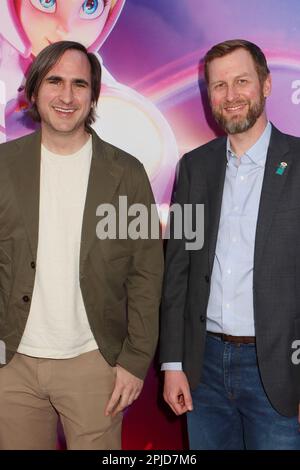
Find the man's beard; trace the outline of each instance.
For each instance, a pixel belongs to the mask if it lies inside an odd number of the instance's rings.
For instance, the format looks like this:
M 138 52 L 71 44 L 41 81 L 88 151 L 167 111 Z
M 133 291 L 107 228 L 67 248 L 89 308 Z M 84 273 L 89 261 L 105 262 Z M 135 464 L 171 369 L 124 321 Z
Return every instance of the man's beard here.
M 261 91 L 260 97 L 258 102 L 251 104 L 250 101 L 247 102 L 248 106 L 248 111 L 246 117 L 240 117 L 226 118 L 223 114 L 219 109 L 212 109 L 213 115 L 216 121 L 223 130 L 228 134 L 236 134 L 245 132 L 254 126 L 257 120 L 263 112 L 265 107 L 265 98 Z M 235 103 L 230 103 L 230 106 L 237 106 L 240 104 L 245 103 L 245 101 L 240 101 Z

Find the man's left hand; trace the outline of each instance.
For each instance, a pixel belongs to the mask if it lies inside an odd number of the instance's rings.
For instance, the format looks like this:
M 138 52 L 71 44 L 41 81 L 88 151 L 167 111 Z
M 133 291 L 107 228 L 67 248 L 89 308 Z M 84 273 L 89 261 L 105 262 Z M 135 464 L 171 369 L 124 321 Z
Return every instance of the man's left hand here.
M 143 381 L 135 376 L 119 365 L 117 364 L 116 368 L 117 370 L 115 386 L 111 397 L 105 409 L 105 416 L 114 416 L 131 404 L 137 399 L 141 392 L 143 385 Z

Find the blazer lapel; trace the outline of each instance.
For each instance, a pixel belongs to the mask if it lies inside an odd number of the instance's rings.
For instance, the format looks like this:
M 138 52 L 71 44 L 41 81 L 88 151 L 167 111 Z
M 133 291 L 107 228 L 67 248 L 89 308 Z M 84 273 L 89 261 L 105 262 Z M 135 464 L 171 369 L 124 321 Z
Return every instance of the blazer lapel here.
M 82 269 L 89 250 L 96 237 L 96 227 L 97 223 L 96 212 L 97 207 L 102 203 L 110 203 L 122 177 L 123 171 L 123 167 L 117 163 L 115 156 L 116 149 L 102 141 L 91 128 L 93 143 L 93 152 L 89 177 L 82 225 L 80 259 L 80 269 Z
M 17 142 L 17 150 L 14 161 L 11 167 L 11 175 L 20 209 L 30 244 L 33 260 L 36 260 L 38 240 L 39 208 L 40 182 L 40 166 L 41 144 L 41 133 L 38 131 L 24 138 L 25 139 Z
M 208 200 L 209 206 L 205 216 L 208 218 L 208 232 L 207 232 L 209 247 L 209 268 L 211 273 L 213 265 L 218 231 L 219 225 L 222 201 L 224 183 L 227 159 L 226 156 L 226 138 L 223 138 L 214 143 L 214 145 L 211 149 L 211 155 L 208 157 L 209 161 L 207 167 Z
M 254 271 L 256 270 L 262 257 L 263 251 L 271 225 L 272 219 L 289 171 L 292 161 L 292 155 L 288 153 L 289 149 L 286 139 L 277 129 L 273 127 L 269 146 L 267 156 L 259 209 L 256 232 L 254 260 Z M 277 174 L 276 171 L 282 161 L 288 163 L 282 175 Z

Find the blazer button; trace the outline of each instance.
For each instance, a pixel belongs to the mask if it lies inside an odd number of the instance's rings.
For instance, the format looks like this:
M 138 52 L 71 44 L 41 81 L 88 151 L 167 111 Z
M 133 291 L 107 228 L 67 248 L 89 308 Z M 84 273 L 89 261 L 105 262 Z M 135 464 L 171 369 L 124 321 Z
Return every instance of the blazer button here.
M 208 277 L 210 276 L 206 275 L 204 277 L 206 282 L 209 283 L 210 278 Z
M 36 265 L 37 264 L 33 261 L 32 260 L 31 264 L 30 264 L 32 269 L 35 269 Z
M 200 320 L 202 323 L 205 322 L 205 316 L 201 315 L 200 318 Z
M 25 295 L 22 297 L 22 300 L 26 303 L 28 303 L 30 299 L 29 296 Z

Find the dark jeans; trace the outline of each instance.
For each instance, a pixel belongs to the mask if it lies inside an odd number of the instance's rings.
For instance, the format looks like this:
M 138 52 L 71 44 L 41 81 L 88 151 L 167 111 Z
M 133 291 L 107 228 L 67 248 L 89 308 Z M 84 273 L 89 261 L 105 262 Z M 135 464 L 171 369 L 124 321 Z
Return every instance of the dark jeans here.
M 238 450 L 242 449 L 295 450 L 300 450 L 300 427 L 297 417 L 288 418 L 281 415 L 273 408 L 264 391 L 259 372 L 257 362 L 256 349 L 254 344 L 243 344 L 239 345 L 223 341 L 217 337 L 207 335 L 202 382 L 192 394 L 194 410 L 188 414 L 188 431 L 191 450 L 201 449 L 227 449 Z

